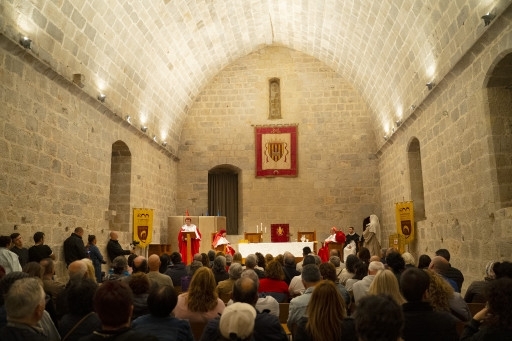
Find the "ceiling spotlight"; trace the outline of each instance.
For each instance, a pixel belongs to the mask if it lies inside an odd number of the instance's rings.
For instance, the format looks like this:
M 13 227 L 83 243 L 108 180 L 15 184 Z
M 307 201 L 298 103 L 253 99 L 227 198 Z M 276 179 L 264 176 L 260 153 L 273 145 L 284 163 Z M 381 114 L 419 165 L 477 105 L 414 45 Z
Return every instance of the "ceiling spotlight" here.
M 163 141 L 162 144 L 162 146 L 166 147 L 167 146 L 167 142 L 165 141 Z
M 402 123 L 402 119 L 397 119 L 399 120 L 395 121 L 396 126 L 399 127 Z
M 145 133 L 147 131 L 148 127 L 146 126 L 141 126 L 141 131 Z
M 157 142 L 157 140 L 156 135 L 153 135 L 153 141 L 156 142 Z
M 25 49 L 29 49 L 31 48 L 31 44 L 32 40 L 26 36 L 24 36 L 20 39 L 20 43 Z
M 411 105 L 410 110 L 413 111 L 416 109 L 416 105 L 412 104 L 414 105 Z
M 388 140 L 389 138 L 389 136 L 388 135 L 384 135 L 383 138 L 384 140 Z
M 496 17 L 495 15 L 489 12 L 487 13 L 480 18 L 484 20 L 484 26 L 488 26 L 495 17 Z
M 435 83 L 433 82 L 429 82 L 427 83 L 426 84 L 426 85 L 428 89 L 428 90 L 432 90 L 435 86 Z
M 105 94 L 101 93 L 100 93 L 97 98 L 99 101 L 103 103 L 104 101 L 105 103 L 106 96 Z
M 125 119 L 127 122 L 131 124 L 131 116 L 129 115 L 127 115 Z

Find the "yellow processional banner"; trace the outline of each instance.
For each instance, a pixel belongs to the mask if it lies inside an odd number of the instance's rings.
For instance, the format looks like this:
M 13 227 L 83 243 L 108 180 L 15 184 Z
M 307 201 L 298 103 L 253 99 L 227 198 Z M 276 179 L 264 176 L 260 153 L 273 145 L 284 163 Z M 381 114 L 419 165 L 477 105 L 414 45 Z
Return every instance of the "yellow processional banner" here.
M 395 204 L 396 215 L 397 233 L 404 237 L 405 244 L 411 243 L 414 239 L 414 208 L 413 201 L 409 201 L 407 202 L 400 202 Z
M 154 209 L 142 209 L 134 208 L 133 213 L 133 227 L 134 225 L 133 234 L 134 234 L 133 238 L 135 242 L 138 242 L 138 246 L 142 247 L 146 247 L 152 242 L 153 221 Z

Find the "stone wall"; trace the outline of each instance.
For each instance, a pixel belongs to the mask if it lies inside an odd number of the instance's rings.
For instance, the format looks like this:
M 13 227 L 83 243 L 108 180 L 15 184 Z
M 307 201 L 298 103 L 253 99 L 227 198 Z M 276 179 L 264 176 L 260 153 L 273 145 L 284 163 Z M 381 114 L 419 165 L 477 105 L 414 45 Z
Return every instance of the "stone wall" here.
M 328 235 L 330 226 L 346 227 L 351 224 L 361 233 L 363 219 L 372 213 L 380 214 L 380 205 L 378 161 L 373 152 L 377 146 L 370 128 L 370 114 L 359 93 L 345 80 L 328 67 L 314 58 L 290 49 L 278 47 L 266 47 L 243 58 L 225 68 L 199 95 L 184 124 L 180 148 L 178 212 L 184 212 L 188 208 L 193 215 L 205 214 L 207 210 L 207 195 L 208 171 L 218 165 L 228 164 L 239 168 L 239 200 L 240 220 L 238 224 L 239 235 L 245 231 L 256 232 L 256 224 L 264 223 L 268 232 L 264 237 L 264 241 L 270 241 L 270 223 L 290 223 L 291 239 L 297 240 L 296 232 L 317 230 L 318 239 L 322 240 Z M 255 178 L 255 125 L 298 124 L 298 177 Z M 282 120 L 269 120 L 269 99 L 268 80 L 275 77 L 280 79 L 281 92 Z
M 420 144 L 426 219 L 418 223 L 417 241 L 408 247 L 416 257 L 424 253 L 431 255 L 439 248 L 447 248 L 452 253 L 452 264 L 460 269 L 466 277 L 464 289 L 473 281 L 483 277 L 485 265 L 490 260 L 511 260 L 512 250 L 512 233 L 509 207 L 504 207 L 505 201 L 500 200 L 496 173 L 497 161 L 494 156 L 495 151 L 504 148 L 503 154 L 509 161 L 512 154 L 508 143 L 500 146 L 493 142 L 491 122 L 498 115 L 490 116 L 492 105 L 502 106 L 498 113 L 508 119 L 500 118 L 505 130 L 509 128 L 510 106 L 506 109 L 512 95 L 510 90 L 499 90 L 500 95 L 510 97 L 495 101 L 495 90 L 487 91 L 487 82 L 494 66 L 508 53 L 512 51 L 511 14 L 509 10 L 496 24 L 496 29 L 487 32 L 439 84 L 379 152 L 381 189 L 383 237 L 395 232 L 394 202 L 411 199 L 407 151 L 412 138 L 417 138 Z
M 112 145 L 117 141 L 123 141 L 131 151 L 131 207 L 155 208 L 154 225 L 156 229 L 153 240 L 158 243 L 167 240 L 167 217 L 175 214 L 176 201 L 176 164 L 172 156 L 138 129 L 131 126 L 95 99 L 83 94 L 79 88 L 65 80 L 45 65 L 27 54 L 17 45 L 0 36 L 0 208 L 0 235 L 10 234 L 15 231 L 21 233 L 27 247 L 33 245 L 32 236 L 37 230 L 46 233 L 46 242 L 55 252 L 58 260 L 62 260 L 62 242 L 78 226 L 85 228 L 85 241 L 88 234 L 96 234 L 100 249 L 106 257 L 105 247 L 109 232 L 109 221 L 104 218 L 109 206 Z M 133 238 L 129 232 L 120 233 L 121 244 L 126 247 Z M 57 264 L 59 276 L 64 273 L 63 261 Z

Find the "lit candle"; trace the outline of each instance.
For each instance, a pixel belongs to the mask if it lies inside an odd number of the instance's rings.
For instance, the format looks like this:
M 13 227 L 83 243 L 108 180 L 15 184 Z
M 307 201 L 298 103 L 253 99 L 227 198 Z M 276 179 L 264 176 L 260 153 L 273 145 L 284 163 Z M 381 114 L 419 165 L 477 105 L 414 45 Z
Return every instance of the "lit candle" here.
M 265 231 L 266 234 L 266 226 L 264 231 Z

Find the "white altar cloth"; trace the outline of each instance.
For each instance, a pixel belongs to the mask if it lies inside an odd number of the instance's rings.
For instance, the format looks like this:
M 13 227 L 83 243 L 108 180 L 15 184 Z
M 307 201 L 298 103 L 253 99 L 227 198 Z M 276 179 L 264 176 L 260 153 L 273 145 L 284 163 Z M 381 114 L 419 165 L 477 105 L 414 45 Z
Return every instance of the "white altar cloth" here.
M 238 243 L 238 250 L 244 258 L 250 254 L 254 254 L 258 251 L 264 255 L 268 253 L 274 256 L 282 254 L 286 251 L 290 252 L 296 257 L 303 257 L 303 253 L 302 249 L 308 245 L 314 251 L 314 242 L 288 242 L 284 243 Z

